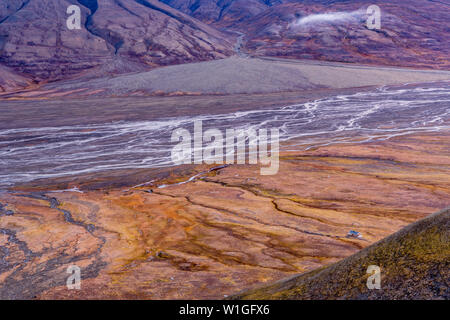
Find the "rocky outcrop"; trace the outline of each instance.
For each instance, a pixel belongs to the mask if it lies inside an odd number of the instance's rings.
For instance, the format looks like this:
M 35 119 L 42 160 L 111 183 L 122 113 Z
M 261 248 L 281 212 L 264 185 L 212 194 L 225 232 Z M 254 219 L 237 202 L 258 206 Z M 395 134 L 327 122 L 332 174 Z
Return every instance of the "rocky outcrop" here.
M 8 68 L 4 66 L 0 65 L 0 93 L 4 92 L 8 92 L 12 91 L 26 88 L 30 86 L 33 82 L 31 79 L 23 75 L 21 75 Z

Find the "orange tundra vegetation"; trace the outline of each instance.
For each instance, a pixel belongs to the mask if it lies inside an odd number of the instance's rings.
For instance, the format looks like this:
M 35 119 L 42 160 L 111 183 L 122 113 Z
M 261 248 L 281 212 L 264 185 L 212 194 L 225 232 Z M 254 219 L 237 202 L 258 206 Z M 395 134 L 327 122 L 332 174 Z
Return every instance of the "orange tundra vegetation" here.
M 450 205 L 449 130 L 438 133 L 406 135 L 383 141 L 324 146 L 307 151 L 285 152 L 281 154 L 279 174 L 272 176 L 260 176 L 258 165 L 233 165 L 201 175 L 189 183 L 175 184 L 206 170 L 209 166 L 181 166 L 176 168 L 111 172 L 105 175 L 61 179 L 16 188 L 15 193 L 1 194 L 0 247 L 7 248 L 0 274 L 0 294 L 1 298 L 74 299 L 88 298 L 131 299 L 185 299 L 222 298 L 254 285 L 313 270 L 331 264 L 351 255 L 409 224 Z M 82 290 L 66 290 L 67 266 L 77 264 L 82 272 Z M 48 190 L 71 188 L 78 186 L 83 192 L 52 193 Z M 355 230 L 363 234 L 363 239 L 347 237 L 349 230 Z

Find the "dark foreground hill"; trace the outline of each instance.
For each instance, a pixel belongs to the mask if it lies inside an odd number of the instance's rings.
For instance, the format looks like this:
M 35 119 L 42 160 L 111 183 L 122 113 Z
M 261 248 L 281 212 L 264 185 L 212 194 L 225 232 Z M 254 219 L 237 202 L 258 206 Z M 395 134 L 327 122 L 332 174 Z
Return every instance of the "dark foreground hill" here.
M 331 266 L 323 268 L 268 285 L 242 292 L 232 297 L 234 299 L 450 299 L 450 208 L 432 215 L 408 226 L 396 233 Z M 381 269 L 381 289 L 368 290 L 366 283 L 369 276 L 366 272 L 369 265 L 378 265 Z

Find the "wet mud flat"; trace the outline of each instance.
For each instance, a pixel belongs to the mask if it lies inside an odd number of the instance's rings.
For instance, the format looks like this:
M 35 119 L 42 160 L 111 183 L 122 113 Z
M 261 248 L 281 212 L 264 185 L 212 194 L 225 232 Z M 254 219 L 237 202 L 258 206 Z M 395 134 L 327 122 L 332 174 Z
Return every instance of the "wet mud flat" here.
M 365 140 L 318 146 L 302 151 L 296 149 L 296 141 L 292 140 L 280 157 L 280 172 L 273 176 L 259 176 L 259 165 L 233 165 L 209 170 L 215 166 L 185 166 L 165 168 L 118 170 L 24 183 L 0 194 L 0 297 L 7 299 L 17 298 L 32 299 L 104 298 L 119 299 L 201 299 L 223 298 L 253 285 L 312 270 L 342 259 L 413 222 L 450 205 L 450 130 L 409 134 L 369 142 Z M 82 269 L 82 290 L 68 290 L 65 284 L 67 267 L 74 264 Z M 363 239 L 347 238 L 349 230 L 361 232 Z

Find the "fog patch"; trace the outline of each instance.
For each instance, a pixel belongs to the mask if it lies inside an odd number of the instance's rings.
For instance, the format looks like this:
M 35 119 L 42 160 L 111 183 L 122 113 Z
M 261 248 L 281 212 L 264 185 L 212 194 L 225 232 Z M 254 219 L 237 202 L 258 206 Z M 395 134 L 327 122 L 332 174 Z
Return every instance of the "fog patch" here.
M 295 28 L 305 26 L 313 26 L 318 24 L 322 24 L 326 23 L 331 24 L 336 24 L 353 21 L 356 22 L 365 16 L 365 12 L 362 9 L 348 12 L 345 11 L 328 13 L 314 14 L 309 15 L 298 19 L 290 24 L 288 28 Z

